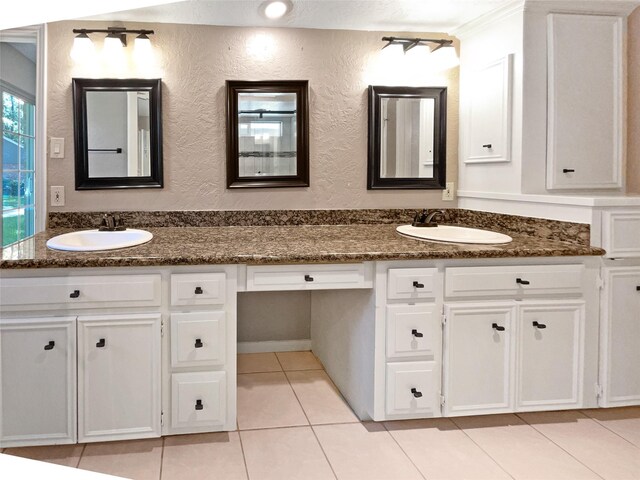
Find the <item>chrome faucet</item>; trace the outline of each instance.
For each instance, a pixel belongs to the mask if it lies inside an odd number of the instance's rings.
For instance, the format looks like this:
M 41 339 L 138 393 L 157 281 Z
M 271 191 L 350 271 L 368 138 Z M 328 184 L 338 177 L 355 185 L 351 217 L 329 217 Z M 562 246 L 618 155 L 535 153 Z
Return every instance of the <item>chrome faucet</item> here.
M 102 218 L 101 224 L 98 230 L 101 231 L 121 231 L 126 230 L 118 214 L 113 215 L 109 214 L 104 214 Z
M 427 208 L 416 214 L 412 223 L 412 226 L 417 227 L 437 227 L 438 224 L 433 219 L 438 216 L 440 221 L 444 220 L 445 212 L 442 210 L 434 210 L 430 212 Z

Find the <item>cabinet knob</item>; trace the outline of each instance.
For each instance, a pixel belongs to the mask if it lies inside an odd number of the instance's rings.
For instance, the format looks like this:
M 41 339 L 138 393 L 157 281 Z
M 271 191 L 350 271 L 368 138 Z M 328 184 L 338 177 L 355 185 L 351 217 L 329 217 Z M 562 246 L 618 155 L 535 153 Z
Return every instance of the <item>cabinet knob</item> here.
M 75 290 L 68 296 L 71 298 L 78 298 L 80 294 L 80 292 L 79 290 Z
M 411 392 L 415 398 L 419 398 L 422 397 L 423 394 L 415 388 L 411 388 Z
M 203 408 L 202 400 L 198 399 L 195 404 L 195 410 L 203 410 L 204 406 Z
M 636 286 L 636 291 L 640 291 L 640 285 L 638 286 Z
M 501 326 L 496 323 L 492 323 L 492 328 L 497 331 L 505 331 L 505 327 L 503 326 Z
M 492 149 L 490 148 L 492 148 L 492 144 L 485 144 L 481 146 L 484 148 Z
M 516 283 L 522 285 L 529 285 L 530 283 L 530 281 L 527 281 L 520 278 L 516 278 Z
M 203 343 L 200 338 L 197 338 L 195 341 L 195 348 L 201 348 L 203 347 Z
M 533 321 L 532 324 L 535 327 L 539 329 L 544 329 L 546 328 L 546 324 L 539 323 L 538 321 Z
M 105 339 L 103 338 L 102 338 L 96 343 L 96 347 L 98 348 L 102 348 L 105 347 L 106 343 Z
M 305 281 L 308 282 L 313 282 L 314 280 L 314 278 L 313 277 L 309 275 L 305 275 L 304 278 Z
M 420 289 L 424 288 L 424 284 L 420 283 L 417 281 L 413 281 L 413 286 L 416 288 L 420 288 Z
M 55 342 L 53 341 L 49 341 L 47 345 L 44 346 L 44 350 L 52 350 L 54 348 L 55 344 Z
M 413 336 L 417 338 L 421 338 L 423 337 L 423 333 L 418 332 L 417 329 L 412 329 L 411 333 L 412 333 Z
M 564 173 L 574 173 L 575 171 L 575 169 L 567 169 L 565 168 L 561 171 Z
M 198 294 L 203 294 L 203 289 L 199 286 L 197 286 L 194 293 L 200 295 Z

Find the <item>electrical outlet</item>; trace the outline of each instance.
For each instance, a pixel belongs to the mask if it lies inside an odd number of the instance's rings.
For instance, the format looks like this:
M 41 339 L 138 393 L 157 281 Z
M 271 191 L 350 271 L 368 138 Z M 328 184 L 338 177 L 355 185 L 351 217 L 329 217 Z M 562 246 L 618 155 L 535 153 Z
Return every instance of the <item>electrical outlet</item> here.
M 50 206 L 65 206 L 65 197 L 64 186 L 51 186 L 50 193 Z
M 453 182 L 448 182 L 446 183 L 446 187 L 442 192 L 442 200 L 445 201 L 453 201 L 455 198 L 455 183 Z

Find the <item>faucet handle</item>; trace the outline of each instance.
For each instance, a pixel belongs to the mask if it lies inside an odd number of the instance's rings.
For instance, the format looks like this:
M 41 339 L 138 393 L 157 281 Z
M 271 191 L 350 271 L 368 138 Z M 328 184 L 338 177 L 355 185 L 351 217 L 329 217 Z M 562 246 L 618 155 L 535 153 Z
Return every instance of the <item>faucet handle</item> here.
M 119 231 L 126 230 L 126 227 L 124 227 L 124 223 L 121 219 L 120 215 L 116 213 L 113 217 L 114 223 L 113 228 L 114 226 L 114 230 Z

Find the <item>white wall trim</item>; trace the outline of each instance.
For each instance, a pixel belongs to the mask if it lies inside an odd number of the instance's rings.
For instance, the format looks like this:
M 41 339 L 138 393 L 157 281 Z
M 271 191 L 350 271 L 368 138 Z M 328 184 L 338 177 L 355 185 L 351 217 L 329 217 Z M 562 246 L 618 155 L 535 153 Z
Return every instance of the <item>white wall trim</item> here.
M 578 2 L 574 0 L 526 0 L 524 9 L 528 12 L 551 13 L 578 13 L 598 15 L 621 15 L 626 16 L 630 14 L 636 7 L 640 6 L 639 0 L 594 0 Z
M 311 339 L 303 339 L 301 340 L 264 341 L 256 342 L 238 342 L 237 347 L 237 353 L 255 353 L 276 352 L 299 351 L 306 351 L 311 350 Z

